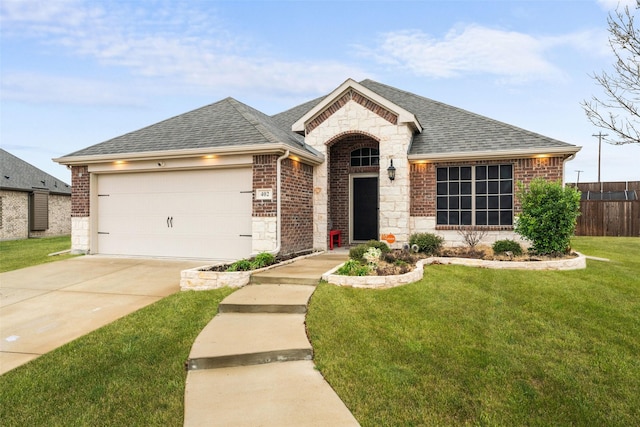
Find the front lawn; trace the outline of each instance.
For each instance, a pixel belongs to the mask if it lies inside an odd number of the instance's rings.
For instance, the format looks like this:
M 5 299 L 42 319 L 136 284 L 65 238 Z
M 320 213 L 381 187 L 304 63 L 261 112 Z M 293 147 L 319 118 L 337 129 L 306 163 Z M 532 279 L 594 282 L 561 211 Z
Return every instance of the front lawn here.
M 321 284 L 312 298 L 307 323 L 317 366 L 363 426 L 554 425 L 591 425 L 625 426 L 640 424 L 640 251 L 640 238 L 593 238 L 581 237 L 573 239 L 573 248 L 588 255 L 610 258 L 610 262 L 589 260 L 587 270 L 532 272 L 482 269 L 461 266 L 431 265 L 420 282 L 388 290 L 362 290 Z
M 0 425 L 8 426 L 183 426 L 183 406 L 186 374 L 184 366 L 195 338 L 216 313 L 218 303 L 233 291 L 228 288 L 210 291 L 177 293 L 57 349 L 0 376 Z
M 0 241 L 0 272 L 4 272 L 18 269 L 34 265 L 66 259 L 75 256 L 68 254 L 64 254 L 53 256 L 47 256 L 50 254 L 71 249 L 71 240 L 70 236 L 61 236 L 59 237 L 39 238 L 5 241 Z

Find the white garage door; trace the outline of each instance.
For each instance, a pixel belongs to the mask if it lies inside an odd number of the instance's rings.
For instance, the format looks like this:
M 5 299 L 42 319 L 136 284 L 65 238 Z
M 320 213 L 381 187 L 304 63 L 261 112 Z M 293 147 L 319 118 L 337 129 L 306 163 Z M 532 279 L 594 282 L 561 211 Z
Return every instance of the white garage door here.
M 252 172 L 250 168 L 231 169 L 108 174 L 98 175 L 98 253 L 120 255 L 175 257 L 233 260 L 248 257 L 251 251 Z

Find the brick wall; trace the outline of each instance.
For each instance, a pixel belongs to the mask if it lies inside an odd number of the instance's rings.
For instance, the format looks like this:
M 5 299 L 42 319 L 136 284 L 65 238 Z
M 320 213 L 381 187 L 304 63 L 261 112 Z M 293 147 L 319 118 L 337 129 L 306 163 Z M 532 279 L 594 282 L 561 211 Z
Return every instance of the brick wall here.
M 71 198 L 67 195 L 49 194 L 48 199 L 48 229 L 43 231 L 34 231 L 30 232 L 30 237 L 46 237 L 66 235 L 71 234 Z
M 355 134 L 351 134 L 343 137 L 332 144 L 329 150 L 329 184 L 327 192 L 329 202 L 328 209 L 328 216 L 329 220 L 328 227 L 329 230 L 339 230 L 342 232 L 343 240 L 346 243 L 350 234 L 349 225 L 349 175 L 355 173 L 379 173 L 379 166 L 353 167 L 350 164 L 350 153 L 354 150 L 361 148 L 374 148 L 378 149 L 379 145 L 377 141 L 365 135 Z
M 514 172 L 514 182 L 521 182 L 527 185 L 536 177 L 541 177 L 550 181 L 562 180 L 563 172 L 563 157 L 553 157 L 551 158 L 529 158 L 509 160 L 434 163 L 418 164 L 411 164 L 410 170 L 411 188 L 410 186 L 411 199 L 410 212 L 412 216 L 435 216 L 435 193 L 436 167 L 443 166 L 497 164 L 513 164 Z M 514 205 L 515 212 L 519 212 L 520 204 L 516 197 Z
M 48 194 L 48 226 L 47 230 L 39 231 L 29 231 L 29 200 L 30 192 L 22 191 L 9 191 L 1 190 L 0 195 L 2 202 L 2 211 L 1 209 L 2 220 L 0 228 L 0 240 L 5 240 L 24 239 L 32 237 L 48 237 L 66 235 L 71 234 L 71 201 L 68 195 Z
M 90 177 L 87 166 L 72 166 L 71 172 L 72 178 L 71 209 L 71 217 L 89 217 L 90 211 Z
M 26 239 L 29 235 L 29 224 L 28 220 L 29 204 L 29 192 L 9 191 L 1 190 L 0 197 L 2 200 L 2 225 L 0 228 L 0 240 Z
M 563 157 L 552 157 L 550 158 L 536 158 L 518 159 L 514 161 L 514 182 L 522 182 L 526 186 L 535 178 L 539 177 L 549 181 L 563 181 Z M 514 203 L 514 210 L 519 213 L 521 204 L 516 196 Z
M 281 188 L 282 192 L 281 209 L 282 230 L 281 243 L 281 252 L 285 254 L 303 251 L 313 248 L 313 167 L 290 159 L 282 160 L 282 181 Z
M 277 176 L 277 155 L 257 155 L 253 157 L 253 191 L 263 188 L 268 189 L 272 189 L 273 196 L 272 200 L 256 200 L 254 196 L 253 204 L 252 216 L 257 217 L 275 217 L 277 214 L 277 184 L 276 180 Z

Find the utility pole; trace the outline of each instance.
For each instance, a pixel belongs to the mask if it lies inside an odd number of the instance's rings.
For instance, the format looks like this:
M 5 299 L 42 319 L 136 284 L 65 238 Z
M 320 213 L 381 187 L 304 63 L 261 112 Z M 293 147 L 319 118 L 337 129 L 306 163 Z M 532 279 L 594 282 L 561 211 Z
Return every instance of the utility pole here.
M 584 171 L 582 170 L 575 170 L 576 173 L 577 171 L 577 175 L 576 188 L 578 188 L 579 180 L 581 171 L 582 172 Z
M 608 136 L 608 134 L 604 134 L 602 134 L 601 130 L 598 134 L 594 134 L 591 136 L 598 137 L 599 141 L 598 154 L 598 182 L 600 185 L 601 188 L 601 178 L 600 172 L 601 168 L 601 146 L 602 138 Z M 602 188 L 599 190 L 602 191 Z

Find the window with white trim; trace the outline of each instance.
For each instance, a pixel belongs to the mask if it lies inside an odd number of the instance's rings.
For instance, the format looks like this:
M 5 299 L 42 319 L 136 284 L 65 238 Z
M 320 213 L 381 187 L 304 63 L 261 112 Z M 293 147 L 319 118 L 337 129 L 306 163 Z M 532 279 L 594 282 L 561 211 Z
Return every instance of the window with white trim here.
M 488 225 L 509 226 L 513 225 L 513 201 L 514 197 L 513 180 L 513 167 L 510 163 L 502 165 L 487 165 L 438 167 L 436 171 L 436 225 Z
M 352 167 L 363 166 L 375 166 L 379 165 L 379 150 L 375 148 L 363 148 L 353 150 L 350 154 L 350 163 Z

